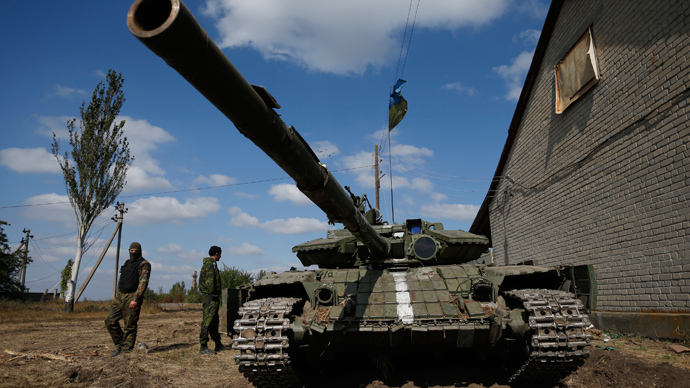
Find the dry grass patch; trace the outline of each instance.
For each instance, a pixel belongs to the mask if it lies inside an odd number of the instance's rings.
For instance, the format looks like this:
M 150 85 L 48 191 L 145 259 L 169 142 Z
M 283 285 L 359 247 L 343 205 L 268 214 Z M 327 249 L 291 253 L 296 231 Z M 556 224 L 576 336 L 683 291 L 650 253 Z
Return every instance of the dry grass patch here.
M 49 320 L 58 321 L 100 318 L 105 316 L 110 306 L 111 301 L 91 301 L 87 300 L 75 303 L 73 313 L 68 313 L 64 312 L 64 301 L 60 300 L 52 300 L 44 302 L 29 302 L 15 301 L 0 299 L 0 323 L 16 323 L 37 322 Z M 141 315 L 157 314 L 163 311 L 156 303 L 149 303 L 145 301 L 142 307 Z

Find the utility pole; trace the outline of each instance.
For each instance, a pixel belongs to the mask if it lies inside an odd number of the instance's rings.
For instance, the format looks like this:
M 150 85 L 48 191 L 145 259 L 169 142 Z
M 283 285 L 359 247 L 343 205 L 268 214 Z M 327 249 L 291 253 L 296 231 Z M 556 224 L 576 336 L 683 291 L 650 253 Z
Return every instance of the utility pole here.
M 29 256 L 28 255 L 29 250 L 28 247 L 30 238 L 33 238 L 34 236 L 30 234 L 30 229 L 23 229 L 23 233 L 25 233 L 26 237 L 22 239 L 20 247 L 24 245 L 24 258 L 21 271 L 20 272 L 20 278 L 22 287 L 25 287 L 25 282 L 27 266 Z
M 121 236 L 123 216 L 129 209 L 124 208 L 125 202 L 121 203 L 117 202 L 116 204 L 116 208 L 120 213 L 118 220 L 120 221 L 118 231 L 118 237 L 115 264 L 113 291 L 112 299 L 115 299 L 117 291 L 118 274 L 119 264 L 119 258 L 121 242 Z
M 97 262 L 91 271 L 89 275 L 79 290 L 74 299 L 74 303 L 76 303 L 87 286 L 89 282 L 98 268 L 108 249 L 114 238 L 116 233 L 121 230 L 123 218 L 122 214 L 127 210 L 117 209 L 121 212 L 119 217 L 116 216 L 112 217 L 112 220 L 118 222 L 118 223 L 109 240 L 106 245 Z M 118 201 L 116 208 L 117 208 L 121 205 Z M 124 203 L 122 205 L 124 208 Z
M 374 153 L 375 160 L 374 165 L 375 173 L 374 171 L 375 181 L 375 195 L 376 209 L 380 210 L 380 198 L 379 194 L 380 186 L 380 182 L 379 159 L 379 147 L 376 143 L 375 148 L 375 155 Z

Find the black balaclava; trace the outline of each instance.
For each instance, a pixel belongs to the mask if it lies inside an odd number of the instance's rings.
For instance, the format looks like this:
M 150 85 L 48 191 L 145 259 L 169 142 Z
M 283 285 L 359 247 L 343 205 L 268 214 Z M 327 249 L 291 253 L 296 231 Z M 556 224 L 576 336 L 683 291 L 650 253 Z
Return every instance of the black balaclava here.
M 131 261 L 136 261 L 140 259 L 142 257 L 141 246 L 138 242 L 134 242 L 130 245 L 129 249 L 135 249 L 138 251 L 136 252 L 129 252 L 130 260 Z

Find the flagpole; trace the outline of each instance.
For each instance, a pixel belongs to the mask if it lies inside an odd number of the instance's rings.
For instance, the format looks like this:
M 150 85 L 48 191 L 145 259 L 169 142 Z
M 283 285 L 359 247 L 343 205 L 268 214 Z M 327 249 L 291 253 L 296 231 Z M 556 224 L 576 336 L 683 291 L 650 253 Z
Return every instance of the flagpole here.
M 389 164 L 389 174 L 390 178 L 391 204 L 391 213 L 392 223 L 395 224 L 394 215 L 394 210 L 393 189 L 392 167 L 391 148 L 391 137 L 390 133 L 391 131 L 389 129 L 388 134 L 388 142 Z

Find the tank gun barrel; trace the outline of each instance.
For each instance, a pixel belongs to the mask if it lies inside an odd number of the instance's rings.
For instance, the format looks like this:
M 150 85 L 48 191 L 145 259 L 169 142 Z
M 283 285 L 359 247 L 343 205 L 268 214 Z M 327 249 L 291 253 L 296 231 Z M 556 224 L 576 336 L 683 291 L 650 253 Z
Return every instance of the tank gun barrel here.
M 293 127 L 288 127 L 273 108 L 281 108 L 264 88 L 250 85 L 212 40 L 183 3 L 179 0 L 137 0 L 131 5 L 127 18 L 128 27 L 131 33 L 189 82 L 238 128 L 240 132 L 260 148 L 294 179 L 298 188 L 327 215 L 329 221 L 342 223 L 349 230 L 368 248 L 373 257 L 381 258 L 386 256 L 390 249 L 389 242 L 377 233 L 352 203 L 349 195 L 320 161 L 309 146 Z

